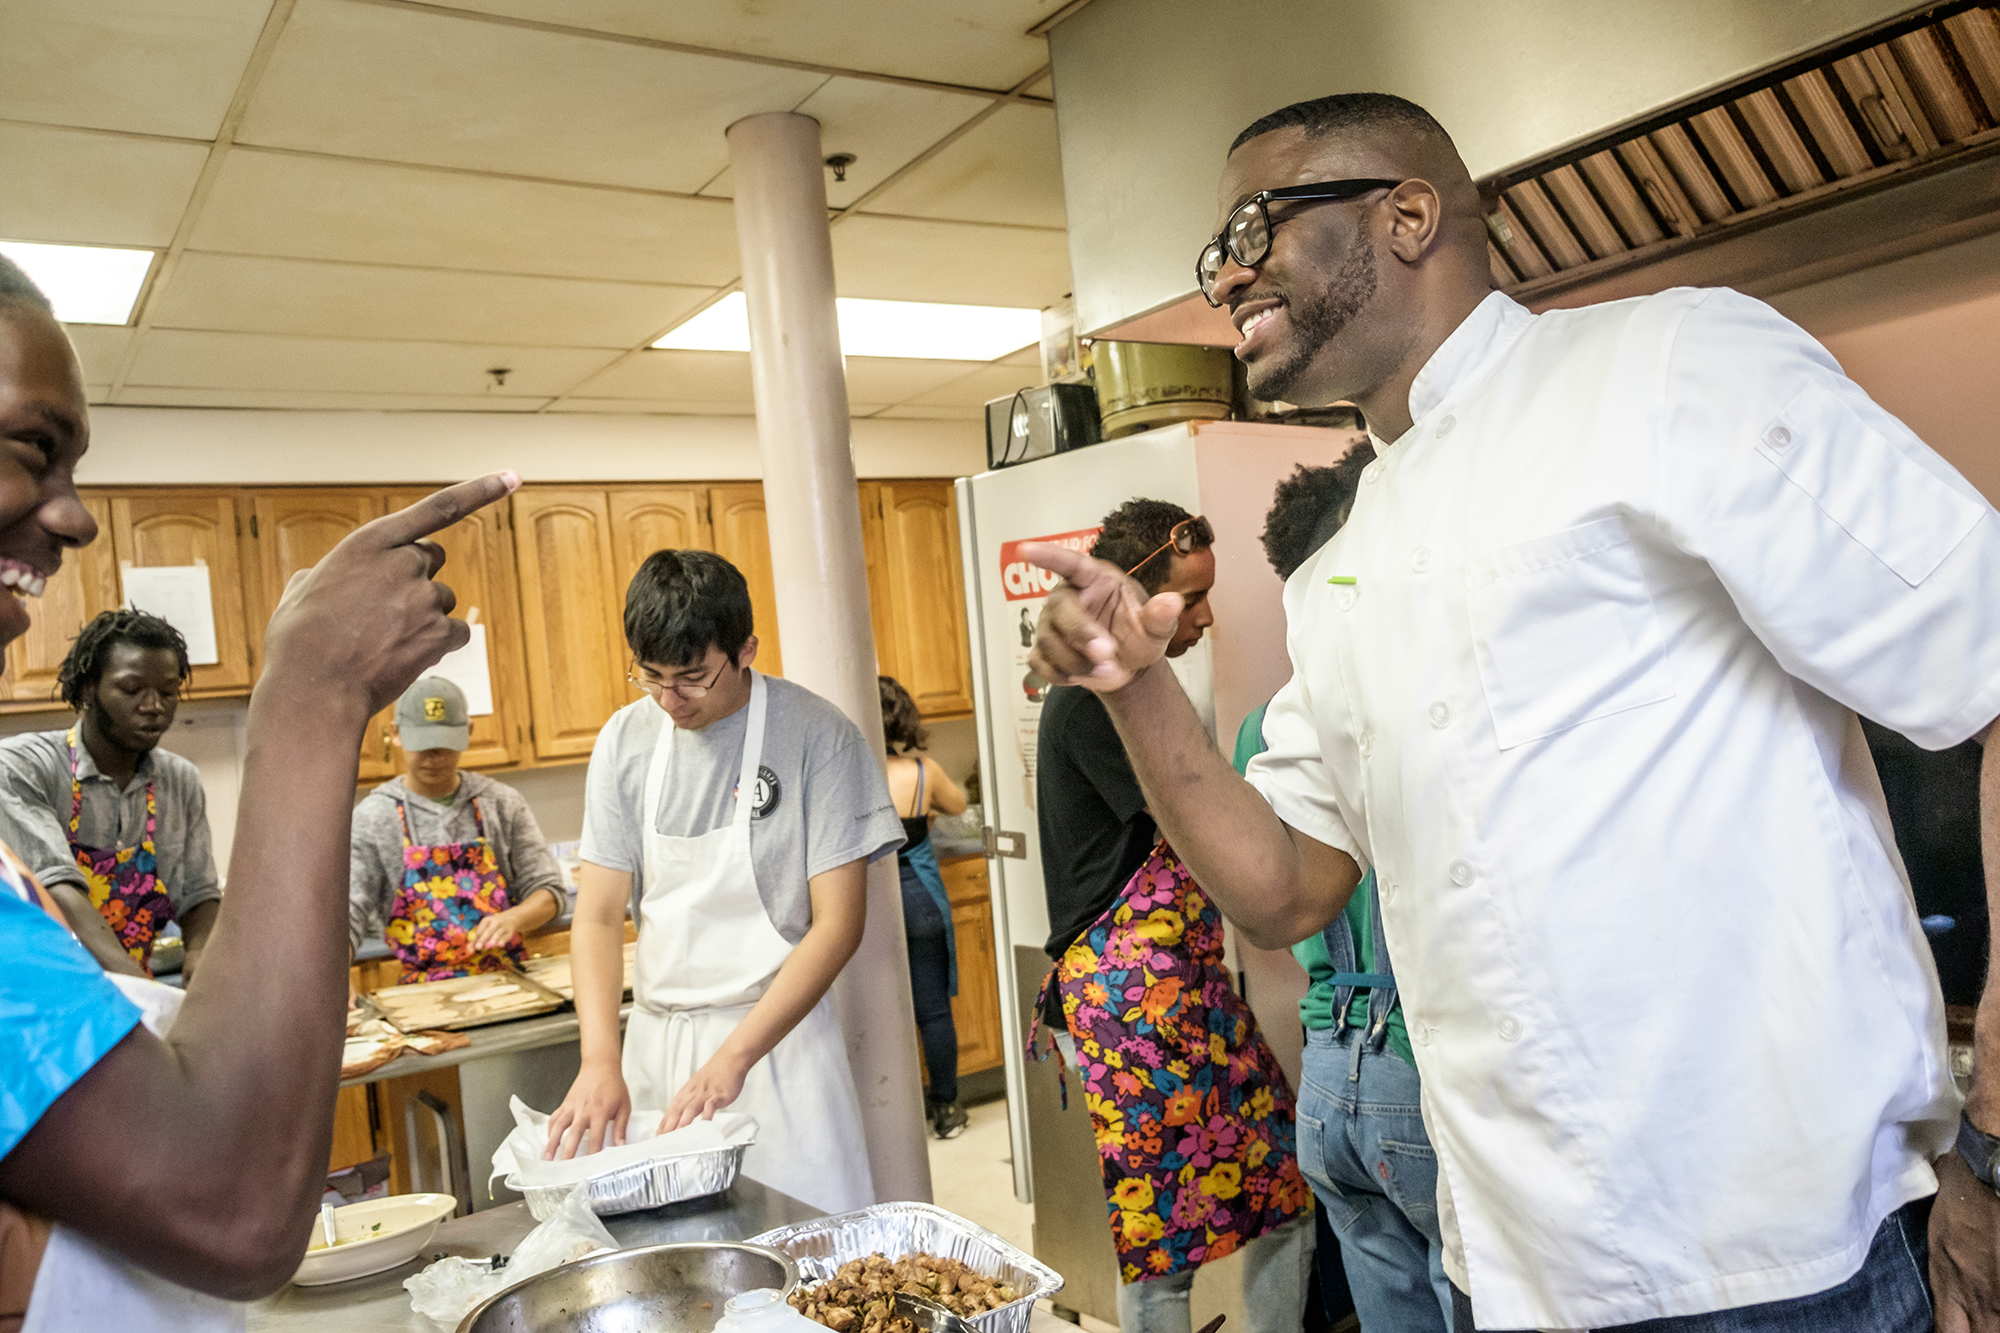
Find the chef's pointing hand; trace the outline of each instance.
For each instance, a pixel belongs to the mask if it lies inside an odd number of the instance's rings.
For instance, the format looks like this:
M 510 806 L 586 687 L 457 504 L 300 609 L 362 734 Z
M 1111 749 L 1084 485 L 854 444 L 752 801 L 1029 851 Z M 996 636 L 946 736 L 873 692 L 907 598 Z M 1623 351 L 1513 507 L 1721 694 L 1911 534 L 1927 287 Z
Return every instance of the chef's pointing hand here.
M 1119 691 L 1166 653 L 1184 604 L 1178 592 L 1148 596 L 1140 584 L 1118 567 L 1056 544 L 1030 543 L 1020 547 L 1022 558 L 1066 580 L 1047 598 L 1029 660 L 1030 667 L 1053 684 L 1078 685 L 1097 692 Z
M 340 542 L 322 561 L 290 582 L 266 633 L 267 676 L 274 673 L 322 694 L 360 690 L 370 714 L 390 704 L 424 670 L 470 640 L 467 624 L 449 617 L 456 600 L 450 588 L 433 580 L 445 561 L 442 548 L 423 539 L 513 492 L 521 484 L 517 473 L 500 472 L 442 489 L 406 509 L 365 524 Z

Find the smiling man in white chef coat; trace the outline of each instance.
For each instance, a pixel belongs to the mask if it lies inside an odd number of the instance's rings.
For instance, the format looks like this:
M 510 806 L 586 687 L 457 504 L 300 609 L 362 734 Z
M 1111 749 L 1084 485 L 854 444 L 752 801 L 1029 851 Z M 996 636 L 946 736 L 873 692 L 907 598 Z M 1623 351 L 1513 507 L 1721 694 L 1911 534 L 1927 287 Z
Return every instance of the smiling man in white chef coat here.
M 1202 289 L 1232 312 L 1256 397 L 1360 404 L 1377 440 L 1350 522 L 1285 587 L 1294 678 L 1271 704 L 1246 784 L 1214 750 L 1161 658 L 1179 607 L 1109 567 L 1052 547 L 1027 556 L 1071 581 L 1049 600 L 1032 660 L 1045 677 L 1101 691 L 1162 829 L 1229 916 L 1257 943 L 1275 948 L 1319 930 L 1373 868 L 1440 1166 L 1439 1202 L 1459 1329 L 1602 1329 L 1643 1322 L 1649 1333 L 1924 1330 L 1953 1330 L 1999 1328 L 1993 1157 L 2000 1122 L 2000 990 L 1981 1005 L 1977 1076 L 1965 1121 L 1945 1064 L 1941 999 L 1856 712 L 1934 748 L 1988 735 L 2000 702 L 2000 518 L 1974 489 L 1844 375 L 1824 349 L 1765 305 L 1729 291 L 1691 291 L 1537 316 L 1491 288 L 1480 202 L 1448 136 L 1423 110 L 1399 99 L 1361 93 L 1301 103 L 1252 124 L 1231 148 Z M 1982 784 L 1990 892 L 2000 892 L 2000 746 L 1989 743 Z
M 614 715 L 600 734 L 590 762 L 571 952 L 584 1067 L 549 1126 L 548 1155 L 566 1157 L 623 1141 L 626 1121 L 636 1111 L 662 1113 L 665 1132 L 726 1107 L 755 1116 L 760 1131 L 742 1166 L 748 1176 L 831 1214 L 874 1203 L 856 1093 L 828 988 L 858 946 L 866 921 L 866 865 L 902 845 L 904 832 L 879 761 L 852 722 L 833 705 L 797 685 L 753 671 L 757 647 L 747 584 L 733 564 L 707 551 L 664 551 L 649 556 L 628 588 L 624 624 L 641 698 Z M 621 1052 L 618 1029 L 622 927 L 629 900 L 639 924 L 633 1007 Z

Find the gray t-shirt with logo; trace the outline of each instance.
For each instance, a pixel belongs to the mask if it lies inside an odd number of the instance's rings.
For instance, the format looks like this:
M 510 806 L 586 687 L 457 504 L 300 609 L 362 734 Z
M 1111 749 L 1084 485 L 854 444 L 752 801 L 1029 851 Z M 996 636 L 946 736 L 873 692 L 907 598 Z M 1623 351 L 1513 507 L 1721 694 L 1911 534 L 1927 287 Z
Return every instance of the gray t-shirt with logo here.
M 765 731 L 750 838 L 758 889 L 770 920 L 786 940 L 796 945 L 812 923 L 808 879 L 849 862 L 892 854 L 905 838 L 880 762 L 856 727 L 836 706 L 786 680 L 768 677 Z M 673 753 L 654 828 L 664 836 L 698 837 L 730 823 L 750 710 L 747 706 L 699 731 L 678 730 L 651 698 L 641 698 L 614 714 L 597 737 L 589 765 L 580 857 L 598 866 L 634 874 L 634 903 L 643 893 L 641 806 L 648 767 L 663 729 L 672 732 Z

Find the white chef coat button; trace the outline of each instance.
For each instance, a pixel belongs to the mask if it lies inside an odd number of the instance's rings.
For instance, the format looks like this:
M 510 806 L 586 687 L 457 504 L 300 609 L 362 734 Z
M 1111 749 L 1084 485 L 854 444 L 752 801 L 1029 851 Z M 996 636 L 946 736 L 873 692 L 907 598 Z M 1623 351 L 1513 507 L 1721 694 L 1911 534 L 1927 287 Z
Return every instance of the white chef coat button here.
M 1338 607 L 1344 611 L 1353 609 L 1356 599 L 1356 594 L 1353 587 L 1341 587 L 1336 594 L 1336 600 Z
M 1428 708 L 1428 717 L 1434 728 L 1443 729 L 1449 724 L 1451 715 L 1448 705 L 1442 701 L 1435 701 Z
M 1476 877 L 1476 873 L 1471 865 L 1463 860 L 1456 860 L 1449 866 L 1449 877 L 1454 884 L 1460 887 L 1465 887 L 1470 885 Z
M 1442 438 L 1446 436 L 1454 429 L 1456 423 L 1454 415 L 1446 415 L 1437 424 L 1435 433 L 1437 437 Z
M 1433 1030 L 1430 1025 L 1419 1022 L 1412 1023 L 1417 1041 L 1421 1044 L 1427 1046 L 1431 1043 Z
M 1414 551 L 1411 561 L 1411 566 L 1414 571 L 1421 573 L 1427 571 L 1432 562 L 1432 553 L 1430 548 L 1420 546 Z
M 1379 464 L 1371 466 L 1365 470 L 1363 477 L 1363 483 L 1373 485 L 1380 481 L 1382 474 L 1382 470 Z
M 1359 737 L 1359 749 L 1361 754 L 1365 759 L 1372 753 L 1372 734 L 1364 733 Z
M 1393 901 L 1396 896 L 1399 886 L 1396 881 L 1390 880 L 1383 884 L 1382 890 L 1385 901 Z
M 1780 425 L 1771 428 L 1766 434 L 1765 439 L 1772 448 L 1779 450 L 1787 449 L 1792 440 L 1792 434 L 1787 427 Z
M 1498 1020 L 1497 1027 L 1498 1034 L 1502 1039 L 1510 1042 L 1518 1040 L 1521 1034 L 1521 1026 L 1517 1019 L 1510 1015 L 1504 1015 Z

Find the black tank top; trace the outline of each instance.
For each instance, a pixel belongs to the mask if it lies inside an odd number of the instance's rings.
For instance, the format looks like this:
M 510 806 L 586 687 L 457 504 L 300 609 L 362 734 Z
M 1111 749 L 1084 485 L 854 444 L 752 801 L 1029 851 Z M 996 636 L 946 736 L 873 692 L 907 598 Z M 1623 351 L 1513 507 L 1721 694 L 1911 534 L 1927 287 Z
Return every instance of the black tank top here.
M 905 851 L 926 840 L 930 833 L 930 817 L 923 812 L 926 806 L 924 785 L 925 781 L 925 771 L 921 757 L 918 757 L 919 777 L 913 804 L 919 813 L 911 816 L 901 816 L 901 823 L 907 839 L 900 850 Z

